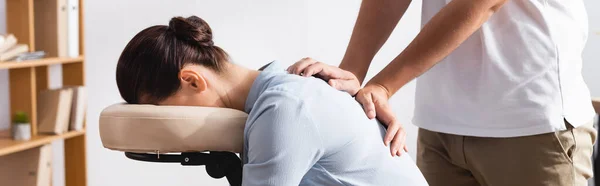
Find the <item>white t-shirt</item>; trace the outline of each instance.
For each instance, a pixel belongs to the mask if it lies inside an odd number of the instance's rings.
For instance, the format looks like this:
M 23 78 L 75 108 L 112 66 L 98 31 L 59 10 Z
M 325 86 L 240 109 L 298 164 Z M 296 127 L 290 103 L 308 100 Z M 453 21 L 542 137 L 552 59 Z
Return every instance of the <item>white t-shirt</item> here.
M 551 132 L 565 129 L 564 119 L 576 127 L 592 120 L 594 113 L 588 88 L 582 77 L 582 53 L 588 34 L 588 23 L 587 14 L 582 0 L 510 0 L 451 54 L 417 79 L 415 116 L 413 122 L 419 127 L 433 131 L 470 136 L 493 137 L 510 137 L 532 135 Z M 423 0 L 422 24 L 426 23 L 451 0 Z

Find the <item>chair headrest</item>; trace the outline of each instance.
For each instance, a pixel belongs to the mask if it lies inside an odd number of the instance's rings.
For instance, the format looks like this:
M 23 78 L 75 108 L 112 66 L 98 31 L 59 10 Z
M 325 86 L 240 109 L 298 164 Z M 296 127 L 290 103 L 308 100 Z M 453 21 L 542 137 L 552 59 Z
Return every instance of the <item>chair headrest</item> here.
M 109 149 L 130 152 L 158 152 L 162 153 L 204 151 L 219 151 L 242 152 L 244 127 L 248 114 L 237 110 L 225 108 L 181 106 L 167 106 L 145 105 L 125 104 L 121 103 L 112 105 L 106 108 L 101 112 L 99 124 L 100 136 L 104 147 Z

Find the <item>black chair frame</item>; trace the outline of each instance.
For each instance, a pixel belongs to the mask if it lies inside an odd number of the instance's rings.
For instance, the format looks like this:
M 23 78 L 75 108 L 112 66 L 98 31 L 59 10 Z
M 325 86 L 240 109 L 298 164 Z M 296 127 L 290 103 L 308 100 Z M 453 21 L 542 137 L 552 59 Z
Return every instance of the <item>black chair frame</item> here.
M 235 153 L 229 152 L 216 152 L 213 151 L 209 152 L 185 152 L 178 154 L 141 153 L 125 152 L 127 158 L 140 161 L 164 163 L 180 163 L 185 166 L 197 166 L 204 165 L 207 173 L 213 178 L 219 179 L 225 177 L 231 186 L 241 186 L 242 178 L 242 164 L 240 159 Z

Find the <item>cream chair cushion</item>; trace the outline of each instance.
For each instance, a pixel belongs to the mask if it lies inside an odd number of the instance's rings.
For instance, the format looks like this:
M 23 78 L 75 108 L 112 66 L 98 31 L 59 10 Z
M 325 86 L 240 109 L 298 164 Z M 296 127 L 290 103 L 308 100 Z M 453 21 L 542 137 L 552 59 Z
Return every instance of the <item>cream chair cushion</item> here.
M 105 148 L 121 151 L 132 152 L 153 152 L 165 153 L 199 151 L 219 151 L 242 152 L 244 125 L 247 117 L 246 113 L 236 110 L 224 108 L 180 106 L 161 106 L 149 105 L 115 104 L 104 109 L 100 116 L 99 127 L 101 140 Z

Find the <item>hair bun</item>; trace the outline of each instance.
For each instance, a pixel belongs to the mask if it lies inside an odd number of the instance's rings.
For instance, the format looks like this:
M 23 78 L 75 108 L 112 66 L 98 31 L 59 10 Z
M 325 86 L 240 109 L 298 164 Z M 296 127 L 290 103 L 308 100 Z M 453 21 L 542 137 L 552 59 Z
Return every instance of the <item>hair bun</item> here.
M 179 17 L 175 17 L 171 19 L 169 23 L 169 27 L 175 34 L 178 38 L 186 41 L 193 42 L 201 46 L 213 46 L 214 44 L 212 37 L 212 31 L 210 27 L 207 22 L 200 18 L 196 16 L 191 16 L 187 18 Z

